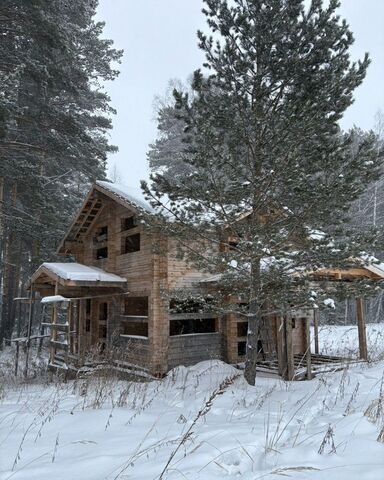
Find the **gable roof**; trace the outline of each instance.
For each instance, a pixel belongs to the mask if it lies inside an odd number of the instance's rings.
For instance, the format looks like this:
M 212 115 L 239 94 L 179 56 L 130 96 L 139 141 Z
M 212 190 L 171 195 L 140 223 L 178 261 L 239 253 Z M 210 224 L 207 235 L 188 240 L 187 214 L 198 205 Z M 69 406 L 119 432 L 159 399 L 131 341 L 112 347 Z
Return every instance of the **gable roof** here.
M 103 191 L 111 196 L 124 202 L 129 206 L 136 208 L 134 209 L 143 210 L 149 213 L 154 213 L 154 210 L 145 198 L 141 190 L 142 189 L 126 186 L 122 184 L 114 183 L 103 181 L 97 181 L 94 187 L 98 187 Z
M 110 198 L 121 205 L 138 213 L 155 213 L 150 204 L 146 201 L 140 189 L 126 186 L 125 185 L 103 181 L 97 181 L 91 188 L 87 196 L 68 229 L 57 250 L 57 254 L 66 254 L 71 246 L 81 243 L 81 239 L 88 231 L 96 219 L 103 206 L 100 193 Z
M 38 268 L 31 278 L 30 284 L 43 277 L 48 283 L 57 281 L 61 284 L 67 286 L 86 286 L 91 284 L 94 286 L 115 286 L 122 287 L 126 285 L 127 281 L 125 278 L 119 276 L 105 271 L 99 268 L 88 266 L 78 263 L 73 262 L 69 263 L 51 263 L 45 262 Z

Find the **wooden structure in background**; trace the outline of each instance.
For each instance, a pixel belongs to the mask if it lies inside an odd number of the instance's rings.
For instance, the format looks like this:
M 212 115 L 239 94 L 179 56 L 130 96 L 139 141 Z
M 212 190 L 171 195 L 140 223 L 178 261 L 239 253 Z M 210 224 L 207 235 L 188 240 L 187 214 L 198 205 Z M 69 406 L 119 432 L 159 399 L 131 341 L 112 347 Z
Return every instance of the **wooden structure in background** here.
M 202 313 L 198 305 L 191 304 L 187 308 L 168 296 L 169 292 L 179 289 L 190 292 L 192 299 L 198 283 L 198 290 L 216 288 L 213 280 L 185 263 L 177 257 L 177 250 L 173 239 L 149 232 L 139 219 L 142 213 L 152 213 L 151 207 L 139 197 L 140 193 L 119 185 L 98 181 L 91 189 L 58 249 L 58 254 L 75 257 L 75 263 L 44 263 L 31 278 L 31 288 L 42 297 L 54 297 L 47 301 L 51 306 L 51 319 L 43 322 L 43 327 L 50 331 L 50 362 L 53 367 L 66 369 L 71 367 L 78 368 L 85 364 L 91 352 L 104 353 L 114 348 L 120 351 L 119 367 L 124 368 L 139 367 L 154 375 L 162 375 L 179 364 L 189 365 L 204 360 L 216 358 L 235 364 L 244 362 L 246 349 L 247 320 L 232 313 L 219 318 L 213 313 Z M 305 368 L 306 378 L 311 378 L 318 362 L 318 317 L 312 310 L 294 310 L 264 317 L 260 330 L 260 365 L 276 363 L 279 373 L 288 380 L 296 378 L 298 370 Z M 367 357 L 363 309 L 361 305 L 358 312 L 362 359 Z M 339 280 L 344 276 L 362 274 L 363 268 L 359 272 L 323 271 L 321 279 L 332 277 Z M 310 322 L 315 323 L 315 356 L 311 356 Z M 364 275 L 378 275 L 373 271 Z
M 362 265 L 356 269 L 356 267 L 345 269 L 332 269 L 326 268 L 317 270 L 309 274 L 314 281 L 343 282 L 357 282 L 363 280 L 380 281 L 384 280 L 384 264 L 365 264 L 361 261 Z M 356 299 L 356 310 L 358 333 L 360 359 L 364 360 L 368 360 L 368 353 L 366 333 L 365 310 L 364 300 L 361 296 Z M 315 326 L 315 350 L 318 354 L 318 320 L 316 315 Z

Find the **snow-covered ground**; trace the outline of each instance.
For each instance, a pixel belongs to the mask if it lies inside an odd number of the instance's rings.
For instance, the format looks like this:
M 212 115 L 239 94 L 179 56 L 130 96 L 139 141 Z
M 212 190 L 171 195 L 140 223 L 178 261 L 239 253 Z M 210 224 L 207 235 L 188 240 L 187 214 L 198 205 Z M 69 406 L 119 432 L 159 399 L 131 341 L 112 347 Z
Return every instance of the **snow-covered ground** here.
M 319 326 L 319 335 L 320 353 L 326 355 L 336 355 L 354 358 L 358 357 L 358 331 L 357 326 L 329 326 Z M 366 330 L 368 349 L 370 358 L 375 359 L 380 359 L 380 356 L 384 354 L 384 323 L 379 324 L 368 324 Z M 311 333 L 312 343 L 312 350 L 314 349 L 313 338 L 313 332 Z
M 0 479 L 28 480 L 179 479 L 241 478 L 246 480 L 290 478 L 301 479 L 379 480 L 384 477 L 384 443 L 377 441 L 384 421 L 383 382 L 384 360 L 352 366 L 341 372 L 324 374 L 311 381 L 287 383 L 277 379 L 258 377 L 256 387 L 248 387 L 238 370 L 219 361 L 204 362 L 190 368 L 178 367 L 161 381 L 145 383 L 123 382 L 108 378 L 96 378 L 45 385 L 39 383 L 24 385 L 6 379 L 0 391 Z M 320 333 L 322 351 L 332 354 L 356 349 L 357 333 L 355 327 L 326 327 Z M 384 325 L 373 325 L 368 328 L 369 343 L 377 359 L 384 350 Z

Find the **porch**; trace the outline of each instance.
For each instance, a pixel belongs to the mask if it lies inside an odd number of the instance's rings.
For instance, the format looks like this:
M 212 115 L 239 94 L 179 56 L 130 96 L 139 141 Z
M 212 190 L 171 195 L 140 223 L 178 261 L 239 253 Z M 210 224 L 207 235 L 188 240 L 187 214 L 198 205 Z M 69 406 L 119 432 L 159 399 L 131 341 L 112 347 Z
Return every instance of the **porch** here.
M 41 326 L 43 336 L 47 329 L 50 337 L 49 367 L 67 370 L 72 367 L 76 368 L 84 364 L 88 355 L 103 353 L 112 334 L 108 329 L 109 319 L 114 316 L 119 300 L 126 293 L 127 281 L 123 278 L 95 267 L 91 267 L 75 263 L 43 263 L 31 278 L 30 293 L 32 301 L 39 294 L 43 305 Z

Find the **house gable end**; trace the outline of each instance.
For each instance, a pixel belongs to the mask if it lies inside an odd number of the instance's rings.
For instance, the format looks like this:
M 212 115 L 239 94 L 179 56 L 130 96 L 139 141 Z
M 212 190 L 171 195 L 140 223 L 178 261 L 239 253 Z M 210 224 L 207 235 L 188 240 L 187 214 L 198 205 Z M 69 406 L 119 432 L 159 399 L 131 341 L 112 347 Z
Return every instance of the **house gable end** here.
M 92 186 L 82 205 L 68 229 L 57 250 L 58 255 L 76 255 L 81 249 L 84 238 L 89 235 L 95 227 L 97 221 L 103 209 L 111 201 L 127 210 L 127 215 L 131 214 L 139 214 L 145 210 L 148 214 L 151 207 L 145 209 L 141 200 L 136 203 L 134 198 L 124 197 L 123 192 L 118 189 L 109 188 L 107 182 L 98 182 Z

